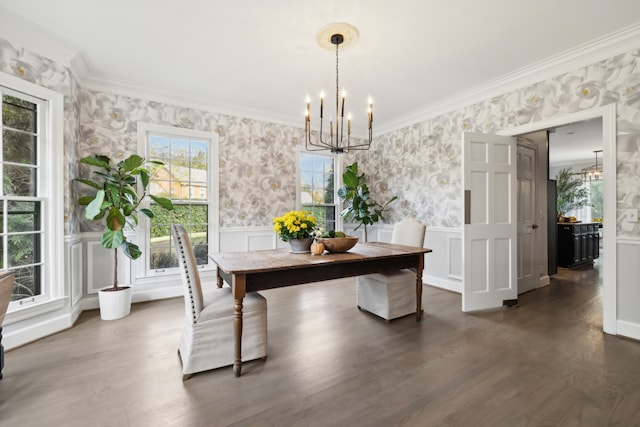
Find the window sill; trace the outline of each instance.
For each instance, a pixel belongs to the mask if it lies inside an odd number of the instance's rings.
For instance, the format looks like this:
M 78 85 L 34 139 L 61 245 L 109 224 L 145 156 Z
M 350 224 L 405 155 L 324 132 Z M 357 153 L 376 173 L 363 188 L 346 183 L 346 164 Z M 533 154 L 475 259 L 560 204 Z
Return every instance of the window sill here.
M 66 306 L 68 298 L 62 297 L 57 299 L 34 303 L 17 309 L 7 313 L 4 323 L 5 326 L 39 316 L 49 312 L 55 311 L 63 308 Z

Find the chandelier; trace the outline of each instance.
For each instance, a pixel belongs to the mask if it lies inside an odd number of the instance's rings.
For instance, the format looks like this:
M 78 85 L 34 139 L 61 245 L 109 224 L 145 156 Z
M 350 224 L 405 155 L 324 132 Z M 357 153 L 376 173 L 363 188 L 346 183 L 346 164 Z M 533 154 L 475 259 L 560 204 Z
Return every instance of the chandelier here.
M 602 166 L 598 164 L 598 154 L 602 152 L 601 148 L 600 150 L 594 150 L 595 156 L 595 165 L 589 166 L 591 167 L 583 168 L 580 172 L 582 176 L 584 181 L 598 180 L 602 178 L 603 172 Z
M 339 49 L 342 44 L 344 47 L 353 45 L 358 38 L 358 31 L 353 25 L 342 23 L 337 23 L 326 26 L 318 33 L 317 40 L 321 47 L 332 50 L 335 45 L 336 63 L 335 115 L 329 121 L 328 135 L 324 128 L 324 90 L 320 94 L 320 130 L 312 135 L 311 126 L 311 100 L 309 96 L 306 97 L 305 123 L 305 145 L 307 151 L 329 150 L 333 153 L 342 153 L 354 150 L 368 150 L 372 140 L 372 127 L 373 117 L 372 100 L 369 96 L 367 113 L 368 119 L 368 140 L 351 143 L 351 126 L 352 120 L 351 113 L 347 114 L 346 132 L 345 128 L 345 108 L 346 92 L 343 87 L 341 94 L 339 88 Z

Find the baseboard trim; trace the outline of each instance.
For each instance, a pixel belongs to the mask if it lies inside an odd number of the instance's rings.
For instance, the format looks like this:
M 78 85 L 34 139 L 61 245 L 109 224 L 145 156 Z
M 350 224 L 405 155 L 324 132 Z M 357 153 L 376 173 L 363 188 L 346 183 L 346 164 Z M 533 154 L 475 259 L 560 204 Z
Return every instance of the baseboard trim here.
M 132 303 L 146 302 L 171 298 L 182 297 L 184 293 L 182 285 L 176 286 L 158 289 L 149 289 L 138 291 L 134 291 L 132 295 Z M 99 307 L 98 294 L 91 294 L 82 299 L 80 304 L 81 308 L 81 311 L 98 309 Z
M 73 326 L 72 318 L 71 314 L 65 314 L 32 325 L 21 328 L 17 331 L 4 334 L 2 343 L 7 351 L 27 344 L 53 334 L 60 332 Z
M 423 283 L 432 286 L 444 289 L 453 292 L 460 294 L 462 293 L 462 285 L 461 283 L 448 280 L 438 277 L 426 275 L 423 274 Z
M 635 323 L 627 321 L 619 320 L 617 322 L 617 332 L 616 330 L 617 335 L 623 336 L 637 340 L 640 340 L 640 324 Z
M 540 276 L 538 283 L 538 288 L 541 288 L 550 285 L 550 275 Z

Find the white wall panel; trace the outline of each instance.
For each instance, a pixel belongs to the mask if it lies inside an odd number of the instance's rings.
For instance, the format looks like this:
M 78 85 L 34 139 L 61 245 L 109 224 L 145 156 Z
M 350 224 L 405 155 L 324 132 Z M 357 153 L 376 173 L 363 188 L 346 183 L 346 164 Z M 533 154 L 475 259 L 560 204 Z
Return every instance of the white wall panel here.
M 462 251 L 461 230 L 453 228 L 442 228 L 428 227 L 426 232 L 425 247 L 432 249 L 432 252 L 425 255 L 425 268 L 423 274 L 423 281 L 424 283 L 459 293 L 461 292 L 462 276 Z
M 637 307 L 640 300 L 640 240 L 626 240 L 622 241 L 618 241 L 617 260 L 618 281 L 624 283 L 634 283 L 636 286 L 622 286 L 618 287 L 617 299 L 618 315 L 618 319 L 622 320 L 628 323 L 637 324 L 640 328 L 640 311 Z M 635 339 L 640 339 L 637 335 Z
M 85 242 L 86 247 L 87 275 L 86 280 L 87 286 L 86 291 L 88 294 L 97 293 L 100 289 L 113 284 L 113 254 L 108 250 L 102 247 L 100 241 L 91 240 Z
M 70 250 L 70 272 L 69 276 L 71 292 L 71 302 L 72 306 L 77 304 L 83 296 L 83 261 L 82 242 L 78 242 L 71 245 Z

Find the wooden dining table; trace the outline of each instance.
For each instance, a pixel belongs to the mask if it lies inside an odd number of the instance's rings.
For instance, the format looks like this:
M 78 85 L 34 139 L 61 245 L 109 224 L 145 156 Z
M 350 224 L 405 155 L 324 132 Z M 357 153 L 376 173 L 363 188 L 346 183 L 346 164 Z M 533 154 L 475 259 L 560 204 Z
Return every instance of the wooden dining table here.
M 288 249 L 282 249 L 213 254 L 209 256 L 217 266 L 217 284 L 220 288 L 224 280 L 231 285 L 234 302 L 234 317 L 235 349 L 233 369 L 236 376 L 241 376 L 242 362 L 243 300 L 247 292 L 252 292 L 307 283 L 410 268 L 416 271 L 416 320 L 420 322 L 422 311 L 422 274 L 424 266 L 424 254 L 432 252 L 429 248 L 414 247 L 384 243 L 359 243 L 346 253 L 325 253 L 321 255 L 290 253 Z

